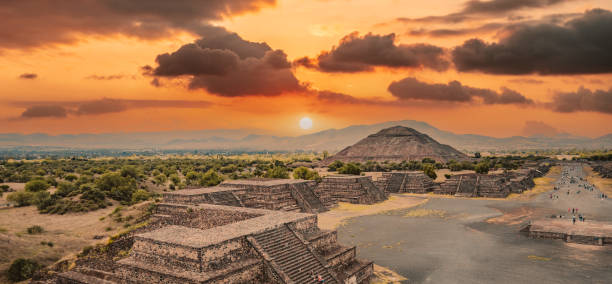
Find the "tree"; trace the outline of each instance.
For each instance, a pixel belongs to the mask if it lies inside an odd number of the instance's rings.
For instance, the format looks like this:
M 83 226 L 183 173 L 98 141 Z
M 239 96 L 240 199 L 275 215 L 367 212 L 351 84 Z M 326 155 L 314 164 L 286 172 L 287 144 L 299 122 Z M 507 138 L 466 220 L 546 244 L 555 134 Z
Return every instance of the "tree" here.
M 305 167 L 302 166 L 297 168 L 293 171 L 293 177 L 296 179 L 315 180 L 320 182 L 321 178 L 317 172 L 313 170 L 311 170 Z
M 26 191 L 30 192 L 34 192 L 47 190 L 50 186 L 46 181 L 35 179 L 37 180 L 32 180 L 26 183 L 25 188 Z
M 475 152 L 474 155 L 475 158 L 481 158 L 481 153 L 479 152 Z
M 159 174 L 155 176 L 154 179 L 156 183 L 156 184 L 160 184 L 161 185 L 166 183 L 167 179 L 167 177 L 163 174 Z
M 434 165 L 430 164 L 423 164 L 423 172 L 428 176 L 433 179 L 435 179 L 437 178 L 437 174 L 436 174 Z
M 427 163 L 431 164 L 435 164 L 435 160 L 434 160 L 430 158 L 423 158 L 421 162 L 424 164 Z
M 342 167 L 343 165 L 344 167 L 344 163 L 340 161 L 335 161 L 328 166 L 329 171 L 335 171 Z
M 270 169 L 264 174 L 264 177 L 269 178 L 274 178 L 287 179 L 289 178 L 289 174 L 287 169 L 285 167 L 279 166 L 275 166 Z
M 211 169 L 210 169 L 203 175 L 202 176 L 199 182 L 201 186 L 215 186 L 219 184 L 224 180 L 222 176 L 220 175 L 215 171 Z
M 490 168 L 490 166 L 489 164 L 485 162 L 480 162 L 482 163 L 478 163 L 474 168 L 475 172 L 481 174 L 487 174 Z
M 150 193 L 145 190 L 141 189 L 139 189 L 132 194 L 132 196 L 131 200 L 132 204 L 139 203 L 139 202 L 148 200 L 150 197 L 151 196 Z
M 338 169 L 338 173 L 343 174 L 356 175 L 360 175 L 361 171 L 361 169 L 356 165 L 352 163 L 347 163 L 340 168 Z
M 136 179 L 140 178 L 139 177 L 139 174 L 137 168 L 134 166 L 124 166 L 121 170 L 120 174 L 121 174 L 122 177 L 130 177 Z
M 33 200 L 34 194 L 35 193 L 24 191 L 20 191 L 9 194 L 6 199 L 10 202 L 15 203 L 16 206 L 19 207 L 31 205 Z
M 323 159 L 324 159 L 328 158 L 329 154 L 330 153 L 326 150 L 324 150 L 323 153 Z

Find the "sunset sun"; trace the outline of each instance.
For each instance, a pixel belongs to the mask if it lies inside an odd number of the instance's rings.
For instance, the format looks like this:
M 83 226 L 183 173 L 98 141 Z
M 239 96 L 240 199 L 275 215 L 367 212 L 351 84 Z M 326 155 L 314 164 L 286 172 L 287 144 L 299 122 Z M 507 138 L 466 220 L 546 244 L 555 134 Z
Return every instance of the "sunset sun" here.
M 306 130 L 311 129 L 313 125 L 313 121 L 308 117 L 304 117 L 300 120 L 299 124 L 300 128 Z

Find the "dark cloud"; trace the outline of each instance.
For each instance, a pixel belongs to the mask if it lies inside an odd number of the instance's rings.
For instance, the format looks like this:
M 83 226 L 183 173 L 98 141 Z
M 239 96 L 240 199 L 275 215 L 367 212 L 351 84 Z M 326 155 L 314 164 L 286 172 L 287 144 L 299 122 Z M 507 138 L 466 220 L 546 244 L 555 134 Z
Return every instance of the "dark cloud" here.
M 498 30 L 507 25 L 502 23 L 488 23 L 478 27 L 472 28 L 458 28 L 436 29 L 427 30 L 425 29 L 419 29 L 413 30 L 408 32 L 409 35 L 416 36 L 422 36 L 424 35 L 432 37 L 443 37 L 462 36 L 472 34 L 491 32 Z
M 541 121 L 526 121 L 524 126 L 522 130 L 522 135 L 529 137 L 532 136 L 540 136 L 551 137 L 560 134 L 559 130 Z
M 333 47 L 331 51 L 325 51 L 318 55 L 316 59 L 302 58 L 295 61 L 294 63 L 305 67 L 314 68 L 324 72 L 356 72 L 371 71 L 376 67 L 403 68 L 429 68 L 438 71 L 443 71 L 449 68 L 449 63 L 444 57 L 445 51 L 441 48 L 436 46 L 425 44 L 415 44 L 407 45 L 403 44 L 395 45 L 395 34 L 381 35 L 375 35 L 370 33 L 362 37 L 356 32 L 346 36 L 342 39 L 337 47 Z
M 110 35 L 119 34 L 144 38 L 156 38 L 167 35 L 176 30 L 183 30 L 199 34 L 211 20 L 218 20 L 235 15 L 257 10 L 275 4 L 275 0 L 182 0 L 178 1 L 156 0 L 66 0 L 58 1 L 36 0 L 21 1 L 17 0 L 6 0 L 0 6 L 0 15 L 2 15 L 2 25 L 0 25 L 0 48 L 21 48 L 36 47 L 48 44 L 65 43 L 75 42 L 80 34 Z
M 62 118 L 71 115 L 98 115 L 123 112 L 133 109 L 154 108 L 205 108 L 213 105 L 209 102 L 203 101 L 167 100 L 133 100 L 104 98 L 98 100 L 82 101 L 46 102 L 13 102 L 13 105 L 20 107 L 27 107 L 19 118 L 38 118 L 51 117 Z
M 558 112 L 567 113 L 584 111 L 587 112 L 597 112 L 609 114 L 612 114 L 612 88 L 608 90 L 596 90 L 594 91 L 581 87 L 575 92 L 559 92 L 554 95 L 551 105 L 552 110 Z
M 442 101 L 464 103 L 473 102 L 477 99 L 481 100 L 483 104 L 518 104 L 527 105 L 535 103 L 532 100 L 515 91 L 503 87 L 500 93 L 489 89 L 476 88 L 463 85 L 457 81 L 452 81 L 447 84 L 431 84 L 419 81 L 417 79 L 408 77 L 401 80 L 392 82 L 388 87 L 388 91 L 395 97 L 400 100 Z
M 105 81 L 116 80 L 124 79 L 124 78 L 128 77 L 128 76 L 120 74 L 115 74 L 117 75 L 92 75 L 85 77 L 86 79 L 95 80 Z M 134 78 L 134 76 L 130 76 L 133 78 Z
M 28 108 L 21 114 L 21 118 L 42 118 L 49 117 L 58 118 L 62 118 L 67 116 L 67 111 L 64 107 L 57 105 L 38 105 L 36 106 L 32 106 Z
M 412 23 L 456 23 L 479 18 L 494 16 L 503 15 L 520 10 L 536 8 L 544 8 L 564 2 L 569 2 L 575 0 L 496 0 L 484 1 L 472 0 L 467 2 L 461 11 L 441 16 L 431 16 L 419 18 L 398 18 L 397 20 L 401 22 Z
M 189 89 L 204 89 L 213 94 L 230 97 L 253 95 L 273 96 L 285 93 L 301 91 L 306 88 L 294 75 L 285 53 L 281 50 L 273 50 L 265 43 L 257 43 L 244 40 L 235 33 L 231 33 L 221 28 L 211 28 L 204 32 L 204 37 L 192 44 L 186 44 L 171 54 L 165 53 L 156 57 L 157 64 L 155 68 L 148 66 L 143 67 L 143 74 L 160 77 L 175 78 L 179 76 L 188 76 L 190 80 Z
M 545 83 L 545 81 L 536 79 L 528 78 L 519 78 L 515 79 L 512 79 L 508 81 L 512 83 L 523 84 L 535 84 L 537 85 Z
M 19 76 L 20 79 L 27 79 L 32 80 L 37 78 L 38 76 L 37 74 L 33 73 L 24 73 Z
M 457 47 L 452 52 L 453 61 L 458 71 L 477 71 L 495 74 L 526 74 L 535 73 L 547 75 L 552 74 L 587 74 L 608 73 L 612 72 L 612 43 L 610 39 L 612 35 L 612 13 L 606 10 L 597 9 L 588 11 L 581 17 L 570 20 L 560 25 L 548 23 L 533 25 L 518 25 L 510 28 L 497 43 L 486 43 L 479 39 L 472 39 Z
M 323 101 L 329 103 L 352 104 L 358 104 L 379 105 L 384 105 L 393 104 L 393 102 L 384 101 L 376 98 L 360 98 L 356 97 L 346 94 L 335 92 L 327 90 L 317 91 L 315 93 L 316 97 L 319 101 Z

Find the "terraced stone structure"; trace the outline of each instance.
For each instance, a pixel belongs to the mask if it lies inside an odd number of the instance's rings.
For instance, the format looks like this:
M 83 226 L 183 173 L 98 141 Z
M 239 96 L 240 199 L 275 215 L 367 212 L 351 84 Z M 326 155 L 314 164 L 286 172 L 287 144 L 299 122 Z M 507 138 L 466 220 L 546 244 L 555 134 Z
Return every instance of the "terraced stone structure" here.
M 436 193 L 441 194 L 451 194 L 460 197 L 489 197 L 502 198 L 508 196 L 510 193 L 510 188 L 508 185 L 508 180 L 506 176 L 502 175 L 472 174 L 463 174 L 459 175 L 455 175 L 443 182 L 437 190 Z
M 376 185 L 387 193 L 423 193 L 432 192 L 436 186 L 433 180 L 422 172 L 420 171 L 410 171 L 408 172 L 388 172 L 382 173 L 382 177 L 375 181 Z
M 165 203 L 159 205 L 152 221 L 156 225 L 156 229 L 134 235 L 130 255 L 107 266 L 78 267 L 58 276 L 58 283 L 317 283 L 316 277 L 320 276 L 328 283 L 368 283 L 373 271 L 373 264 L 356 258 L 356 247 L 346 247 L 337 243 L 337 231 L 321 231 L 317 226 L 317 216 L 312 214 L 207 204 L 179 204 Z
M 324 206 L 331 207 L 335 205 L 339 202 L 345 202 L 357 204 L 371 204 L 383 201 L 387 199 L 387 194 L 372 182 L 372 177 L 368 176 L 342 175 L 332 175 L 324 177 L 314 190 L 314 192 L 320 199 Z
M 323 212 L 327 210 L 323 205 L 319 198 L 315 195 L 313 190 L 316 186 L 316 181 L 284 179 L 247 179 L 245 180 L 232 180 L 224 182 L 220 185 L 220 188 L 228 188 L 235 189 L 234 191 L 244 206 L 252 208 L 257 208 L 273 210 L 296 211 L 300 211 L 310 213 L 316 213 Z

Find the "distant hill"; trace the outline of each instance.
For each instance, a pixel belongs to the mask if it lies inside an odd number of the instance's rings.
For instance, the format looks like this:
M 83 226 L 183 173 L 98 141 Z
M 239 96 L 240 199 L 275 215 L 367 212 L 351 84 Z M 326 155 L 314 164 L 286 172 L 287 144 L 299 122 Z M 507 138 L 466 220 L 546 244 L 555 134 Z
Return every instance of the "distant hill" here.
M 461 151 L 487 151 L 549 149 L 557 148 L 562 149 L 593 149 L 612 148 L 612 134 L 593 139 L 564 134 L 553 137 L 528 137 L 516 136 L 504 138 L 497 138 L 480 135 L 468 134 L 458 134 L 438 129 L 424 122 L 409 120 L 405 120 L 366 125 L 355 125 L 340 129 L 330 129 L 310 134 L 295 137 L 264 135 L 261 131 L 248 129 L 223 130 L 175 131 L 63 135 L 31 134 L 0 134 L 0 148 L 12 148 L 28 146 L 80 149 L 100 149 L 98 148 L 135 150 L 142 149 L 188 149 L 211 150 L 244 150 L 293 151 L 297 150 L 316 151 L 328 150 L 333 153 L 353 144 L 370 134 L 375 133 L 383 129 L 398 125 L 412 128 L 427 135 L 443 144 L 447 144 Z
M 342 150 L 335 155 L 327 159 L 323 163 L 330 163 L 336 160 L 345 162 L 386 161 L 397 162 L 418 160 L 419 161 L 425 158 L 429 158 L 441 162 L 447 162 L 450 160 L 468 160 L 467 155 L 458 151 L 449 145 L 444 145 L 439 143 L 427 135 L 419 132 L 411 128 L 400 126 L 394 126 L 370 135 L 353 145 Z

